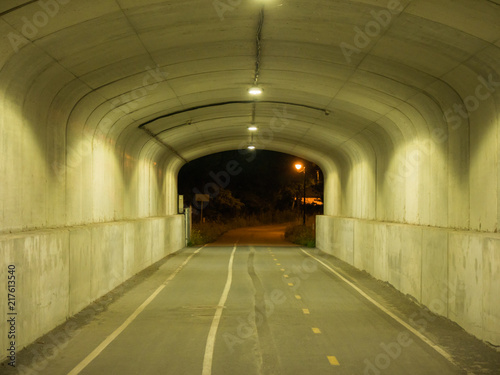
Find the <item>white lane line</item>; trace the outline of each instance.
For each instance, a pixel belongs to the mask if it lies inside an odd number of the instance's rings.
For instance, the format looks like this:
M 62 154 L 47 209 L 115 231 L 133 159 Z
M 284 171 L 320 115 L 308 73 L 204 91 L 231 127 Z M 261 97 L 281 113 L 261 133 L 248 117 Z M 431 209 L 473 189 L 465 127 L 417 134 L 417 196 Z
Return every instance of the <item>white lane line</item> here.
M 110 335 L 93 351 L 72 370 L 67 375 L 77 375 L 86 367 L 109 345 L 134 321 L 137 317 L 156 297 L 165 287 L 185 266 L 191 259 L 194 256 L 204 248 L 202 246 L 192 254 L 171 274 L 167 280 L 163 283 L 151 294 L 149 298 L 142 303 L 127 319 L 127 320 Z
M 405 327 L 409 331 L 419 338 L 431 347 L 446 359 L 454 365 L 458 366 L 454 361 L 451 355 L 442 348 L 433 342 L 417 330 L 394 314 L 379 303 L 373 299 L 359 288 L 345 278 L 339 273 L 332 268 L 327 264 L 308 252 L 301 248 L 300 250 L 305 254 L 310 257 L 314 259 L 321 264 L 327 269 L 338 277 L 350 286 L 366 299 L 401 325 Z
M 214 349 L 216 336 L 217 332 L 224 306 L 227 300 L 230 289 L 232 283 L 233 265 L 234 257 L 236 249 L 236 245 L 235 244 L 229 261 L 228 270 L 228 274 L 226 284 L 216 310 L 216 312 L 212 322 L 207 341 L 206 345 L 205 350 L 202 375 L 211 375 Z

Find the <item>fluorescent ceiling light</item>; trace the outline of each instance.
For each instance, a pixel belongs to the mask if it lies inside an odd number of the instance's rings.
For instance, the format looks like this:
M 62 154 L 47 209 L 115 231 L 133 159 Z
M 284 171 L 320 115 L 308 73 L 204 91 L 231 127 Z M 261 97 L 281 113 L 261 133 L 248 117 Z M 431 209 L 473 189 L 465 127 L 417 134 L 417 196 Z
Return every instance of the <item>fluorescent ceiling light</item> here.
M 252 125 L 248 127 L 248 130 L 251 131 L 256 131 L 259 129 L 254 125 Z
M 252 87 L 248 90 L 249 94 L 254 95 L 258 95 L 262 94 L 262 89 L 256 86 L 255 86 L 253 87 Z

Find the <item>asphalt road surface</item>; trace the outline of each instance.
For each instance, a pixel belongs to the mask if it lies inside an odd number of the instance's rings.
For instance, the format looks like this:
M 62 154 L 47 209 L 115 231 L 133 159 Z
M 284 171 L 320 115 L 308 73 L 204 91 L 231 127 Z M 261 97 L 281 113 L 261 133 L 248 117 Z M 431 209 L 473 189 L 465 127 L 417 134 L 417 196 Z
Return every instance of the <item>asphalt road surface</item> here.
M 162 262 L 160 266 L 108 303 L 87 322 L 68 328 L 68 323 L 30 348 L 31 356 L 25 354 L 17 373 L 90 375 L 217 374 L 312 374 L 377 375 L 382 374 L 443 375 L 468 374 L 456 360 L 456 355 L 428 340 L 425 331 L 409 324 L 407 319 L 397 311 L 373 299 L 374 293 L 365 290 L 365 285 L 338 267 L 333 260 L 314 250 L 287 246 L 256 246 L 243 244 L 239 245 L 221 245 L 199 248 L 187 248 Z
M 236 243 L 245 245 L 262 246 L 278 246 L 282 247 L 293 246 L 297 246 L 284 239 L 284 235 L 287 224 L 280 224 L 276 225 L 260 226 L 245 228 L 240 228 L 228 231 L 220 238 L 215 242 L 208 245 L 209 246 L 231 246 Z

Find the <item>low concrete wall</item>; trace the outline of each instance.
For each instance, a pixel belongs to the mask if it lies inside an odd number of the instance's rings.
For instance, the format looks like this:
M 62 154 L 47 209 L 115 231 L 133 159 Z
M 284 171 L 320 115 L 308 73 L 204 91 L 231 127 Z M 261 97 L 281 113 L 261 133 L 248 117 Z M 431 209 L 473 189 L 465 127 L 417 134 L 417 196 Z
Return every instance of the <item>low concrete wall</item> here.
M 0 277 L 3 291 L 0 306 L 0 315 L 3 322 L 0 326 L 0 361 L 6 358 L 8 346 L 8 326 L 5 324 L 8 318 L 7 287 L 8 265 L 15 265 L 16 287 L 15 295 L 16 321 L 16 351 L 20 350 L 65 321 L 78 312 L 137 273 L 169 254 L 184 247 L 185 243 L 184 224 L 184 215 L 178 215 L 132 221 L 126 221 L 14 234 L 0 236 Z
M 317 243 L 319 249 L 369 273 L 380 280 L 386 281 L 402 292 L 412 296 L 435 313 L 449 318 L 477 337 L 496 345 L 500 345 L 500 235 L 489 233 L 470 232 L 410 225 L 378 222 L 328 216 L 317 216 Z

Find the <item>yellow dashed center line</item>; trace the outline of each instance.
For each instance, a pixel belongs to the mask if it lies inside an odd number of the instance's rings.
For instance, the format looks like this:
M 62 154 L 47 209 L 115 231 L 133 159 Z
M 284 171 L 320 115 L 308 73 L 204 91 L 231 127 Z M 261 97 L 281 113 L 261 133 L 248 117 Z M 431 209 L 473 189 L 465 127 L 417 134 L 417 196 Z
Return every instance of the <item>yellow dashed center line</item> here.
M 327 358 L 329 362 L 332 366 L 340 366 L 339 362 L 335 356 L 327 356 Z M 316 327 L 312 327 L 312 332 L 315 334 L 322 334 L 321 329 Z M 310 315 L 310 310 L 306 308 L 303 308 L 302 311 L 304 315 Z M 275 262 L 278 262 L 278 260 L 273 253 L 269 252 Z M 298 300 L 302 300 L 302 296 L 297 294 L 295 297 Z M 287 274 L 282 275 L 285 279 L 291 277 Z M 295 285 L 292 283 L 288 283 L 288 286 L 292 287 Z M 279 269 L 283 272 L 287 271 L 283 268 Z M 276 263 L 277 267 L 282 265 L 280 263 Z
M 329 356 L 327 357 L 331 365 L 335 366 L 339 366 L 340 365 L 336 357 L 334 356 Z

